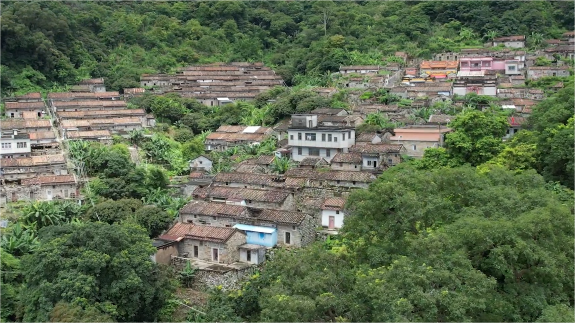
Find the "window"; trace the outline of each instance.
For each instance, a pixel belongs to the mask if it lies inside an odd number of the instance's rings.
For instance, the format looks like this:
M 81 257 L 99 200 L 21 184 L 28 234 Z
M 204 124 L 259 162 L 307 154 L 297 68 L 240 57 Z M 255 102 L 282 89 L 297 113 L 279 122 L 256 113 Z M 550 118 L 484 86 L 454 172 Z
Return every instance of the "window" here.
M 339 214 L 340 212 L 341 211 L 336 211 L 336 214 Z
M 229 185 L 229 182 L 226 182 L 225 185 Z
M 322 134 L 321 139 L 322 137 L 321 141 L 325 142 L 326 140 L 326 134 Z
M 331 153 L 330 149 L 326 149 L 326 157 L 331 157 Z
M 199 256 L 199 247 L 197 246 L 193 246 L 193 256 L 194 258 L 198 258 Z
M 391 164 L 393 164 L 393 160 L 392 159 L 388 159 L 388 163 Z
M 308 148 L 309 154 L 311 156 L 319 156 L 320 154 L 320 152 L 319 148 Z
M 371 166 L 372 165 L 372 161 L 370 160 L 368 160 L 367 163 L 368 166 Z
M 291 244 L 291 234 L 290 232 L 286 232 L 285 235 L 285 244 Z
M 306 141 L 316 141 L 316 134 L 314 133 L 306 133 L 305 135 Z
M 216 220 L 216 217 L 214 216 L 211 218 L 214 220 Z
M 246 250 L 246 258 L 247 262 L 251 262 L 251 250 Z
M 337 180 L 336 183 L 339 184 L 340 184 L 340 180 Z
M 328 142 L 331 142 L 332 140 L 332 134 L 328 134 Z
M 203 161 L 199 161 L 199 164 L 203 164 Z
M 11 147 L 11 143 L 2 143 L 1 146 L 2 149 L 10 149 Z
M 14 113 L 10 113 L 10 117 L 13 118 L 14 118 Z
M 261 232 L 259 233 L 259 237 L 262 241 L 265 237 L 265 233 Z
M 515 66 L 508 66 L 508 70 L 511 71 L 515 71 Z
M 338 139 L 335 135 L 333 138 L 335 143 L 336 141 L 337 143 L 337 139 Z
M 302 137 L 301 133 L 298 133 L 298 140 L 301 140 L 302 138 Z
M 293 140 L 293 135 L 290 135 L 290 140 Z
M 343 136 L 342 140 L 345 141 L 346 139 L 346 133 L 342 133 L 344 134 L 341 136 Z
M 298 147 L 298 155 L 302 155 L 302 147 Z
M 296 226 L 292 226 L 292 229 L 295 230 L 296 230 Z
M 417 150 L 417 146 L 415 145 L 413 145 L 413 150 Z
M 215 248 L 213 248 L 212 251 L 212 260 L 215 262 L 219 262 L 219 249 Z
M 356 181 L 352 181 L 352 184 L 355 185 L 356 185 Z

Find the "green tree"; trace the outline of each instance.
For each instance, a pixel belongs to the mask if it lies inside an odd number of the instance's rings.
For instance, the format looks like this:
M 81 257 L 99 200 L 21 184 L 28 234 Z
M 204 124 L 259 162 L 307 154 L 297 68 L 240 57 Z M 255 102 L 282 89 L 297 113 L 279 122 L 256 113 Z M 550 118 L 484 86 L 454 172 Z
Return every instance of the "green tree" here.
M 157 237 L 161 233 L 168 228 L 171 223 L 173 222 L 173 218 L 161 209 L 155 206 L 151 205 L 147 205 L 138 209 L 133 215 L 135 221 L 146 229 L 148 233 L 151 238 Z
M 468 110 L 457 116 L 450 124 L 453 132 L 446 134 L 445 146 L 450 156 L 457 162 L 461 164 L 465 163 L 469 163 L 474 166 L 481 164 L 491 159 L 501 151 L 503 146 L 502 139 L 506 132 L 508 125 L 506 118 L 498 115 L 487 112 L 481 112 L 472 110 Z
M 79 304 L 73 304 L 67 303 L 60 301 L 54 307 L 50 313 L 50 322 L 114 322 L 114 320 L 108 315 L 101 312 L 100 310 L 93 306 L 87 305 L 83 306 Z
M 275 157 L 270 167 L 274 173 L 283 174 L 295 166 L 295 163 L 289 158 L 281 157 L 283 158 L 279 158 Z
M 74 303 L 80 301 L 92 305 L 116 321 L 132 322 L 136 321 L 153 320 L 172 292 L 173 284 L 150 258 L 155 251 L 144 229 L 137 226 L 99 223 L 87 223 L 78 225 L 51 226 L 40 231 L 41 246 L 35 254 L 23 258 L 22 266 L 26 280 L 23 296 L 25 306 L 24 321 L 48 321 L 50 314 L 58 302 Z

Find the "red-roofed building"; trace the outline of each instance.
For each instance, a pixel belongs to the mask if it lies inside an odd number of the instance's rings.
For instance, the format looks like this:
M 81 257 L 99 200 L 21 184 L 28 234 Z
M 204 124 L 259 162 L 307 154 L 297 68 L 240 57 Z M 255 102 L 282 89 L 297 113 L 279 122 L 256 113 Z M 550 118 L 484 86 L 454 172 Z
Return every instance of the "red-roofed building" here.
M 516 116 L 512 116 L 508 118 L 509 127 L 506 134 L 503 138 L 503 140 L 507 140 L 514 136 L 517 132 L 521 130 L 522 126 L 525 122 L 527 118 Z
M 345 215 L 343 211 L 346 201 L 343 197 L 335 197 L 333 198 L 327 198 L 323 203 L 321 208 L 322 212 L 322 226 L 328 228 L 328 230 L 334 230 L 338 229 L 342 227 L 344 222 L 344 217 Z
M 203 261 L 217 263 L 230 264 L 239 261 L 239 246 L 246 243 L 246 236 L 244 232 L 233 228 L 195 225 L 191 223 L 177 223 L 164 234 L 155 240 L 160 247 L 176 241 L 177 255 L 186 258 L 196 258 Z M 165 244 L 159 245 L 164 240 Z M 158 258 L 158 254 L 156 254 L 156 259 Z

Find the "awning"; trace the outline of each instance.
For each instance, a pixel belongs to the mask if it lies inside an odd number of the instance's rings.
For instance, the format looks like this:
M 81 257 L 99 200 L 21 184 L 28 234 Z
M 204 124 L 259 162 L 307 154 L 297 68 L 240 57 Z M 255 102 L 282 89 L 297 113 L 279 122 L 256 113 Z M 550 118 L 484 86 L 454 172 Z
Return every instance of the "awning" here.
M 272 233 L 276 232 L 276 228 L 268 227 L 256 226 L 240 224 L 236 224 L 235 226 L 234 224 L 234 228 L 245 231 L 259 232 L 264 233 Z

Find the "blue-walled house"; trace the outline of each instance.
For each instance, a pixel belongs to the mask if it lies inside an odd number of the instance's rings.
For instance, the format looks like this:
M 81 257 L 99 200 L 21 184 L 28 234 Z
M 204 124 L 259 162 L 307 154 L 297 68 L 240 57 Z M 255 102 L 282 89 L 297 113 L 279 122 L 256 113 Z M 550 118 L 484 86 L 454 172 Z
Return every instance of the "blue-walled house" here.
M 246 243 L 249 244 L 261 245 L 267 247 L 274 247 L 277 243 L 277 229 L 272 227 L 257 226 L 241 224 L 237 224 L 233 227 L 246 232 Z

